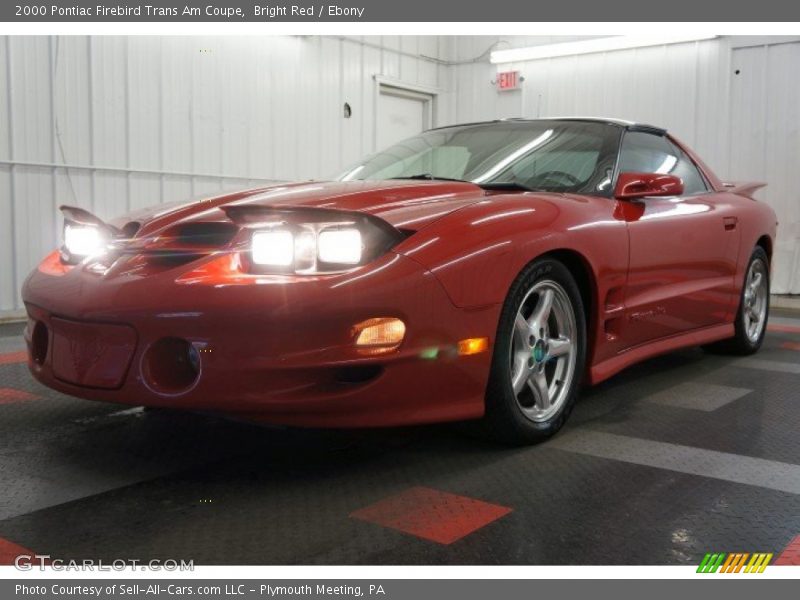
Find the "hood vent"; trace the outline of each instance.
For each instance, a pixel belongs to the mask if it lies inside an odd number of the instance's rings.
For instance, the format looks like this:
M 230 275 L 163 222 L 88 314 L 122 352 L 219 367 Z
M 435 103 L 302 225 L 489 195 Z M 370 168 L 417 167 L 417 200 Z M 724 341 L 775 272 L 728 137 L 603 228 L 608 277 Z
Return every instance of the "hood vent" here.
M 176 225 L 157 235 L 157 237 L 141 249 L 142 254 L 146 256 L 152 265 L 167 268 L 179 266 L 191 262 L 227 246 L 239 231 L 239 227 L 231 223 L 219 222 L 191 222 Z
M 134 274 L 141 276 L 152 275 L 162 271 L 187 264 L 221 250 L 227 247 L 239 231 L 239 226 L 228 222 L 189 222 L 172 226 L 151 236 L 136 237 L 131 235 L 126 239 L 120 239 L 111 252 L 96 261 L 98 268 L 104 268 L 105 275 Z M 125 225 L 123 232 L 135 234 L 134 227 L 139 224 L 132 222 Z
M 191 222 L 178 225 L 169 229 L 162 236 L 170 239 L 178 246 L 188 246 L 192 248 L 200 248 L 217 249 L 227 245 L 231 241 L 240 228 L 231 223 L 221 222 Z
M 129 239 L 135 236 L 141 227 L 141 223 L 134 221 L 126 223 L 121 230 L 124 237 Z

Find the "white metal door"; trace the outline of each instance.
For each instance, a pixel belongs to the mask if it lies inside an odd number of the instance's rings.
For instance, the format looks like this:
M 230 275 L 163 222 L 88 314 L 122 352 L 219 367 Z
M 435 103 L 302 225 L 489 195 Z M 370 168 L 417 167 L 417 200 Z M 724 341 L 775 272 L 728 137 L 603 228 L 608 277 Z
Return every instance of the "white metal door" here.
M 383 149 L 399 141 L 416 135 L 431 126 L 432 110 L 431 111 L 432 96 L 426 94 L 385 85 L 381 85 L 378 94 L 378 105 L 376 113 L 376 141 L 378 150 Z
M 733 49 L 731 70 L 731 107 L 729 176 L 735 180 L 756 180 L 768 182 L 768 186 L 757 194 L 759 199 L 770 204 L 777 213 L 779 224 L 777 245 L 774 250 L 772 292 L 800 294 L 800 181 L 797 176 L 800 163 L 800 78 L 796 77 L 800 70 L 800 42 Z

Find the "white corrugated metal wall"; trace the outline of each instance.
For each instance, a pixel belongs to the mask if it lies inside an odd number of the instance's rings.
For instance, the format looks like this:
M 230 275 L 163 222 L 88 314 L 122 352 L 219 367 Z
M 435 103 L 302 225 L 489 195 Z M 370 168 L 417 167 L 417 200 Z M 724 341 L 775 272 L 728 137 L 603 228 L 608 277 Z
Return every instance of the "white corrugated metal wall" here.
M 59 203 L 78 203 L 106 217 L 134 208 L 257 183 L 261 180 L 323 177 L 372 150 L 375 138 L 375 75 L 439 90 L 436 124 L 516 116 L 592 115 L 621 117 L 664 125 L 695 148 L 723 178 L 766 178 L 771 184 L 760 196 L 775 207 L 781 222 L 774 291 L 800 293 L 800 214 L 795 171 L 799 140 L 797 102 L 776 100 L 800 97 L 800 79 L 784 75 L 800 72 L 800 55 L 791 39 L 721 38 L 709 41 L 502 65 L 500 69 L 521 69 L 525 79 L 521 92 L 498 93 L 492 84 L 498 66 L 489 64 L 486 51 L 497 42 L 503 47 L 566 41 L 564 37 L 447 37 L 403 36 L 375 38 L 246 37 L 173 37 L 20 37 L 0 38 L 0 133 L 0 314 L 19 309 L 18 288 L 26 273 L 55 245 L 61 228 L 55 208 Z M 779 148 L 751 144 L 743 151 L 739 114 L 749 114 L 752 135 L 786 136 Z M 732 80 L 735 60 L 747 60 L 748 72 L 769 74 L 769 81 Z M 345 100 L 354 108 L 351 120 L 341 117 Z M 759 47 L 764 51 L 746 54 L 743 49 Z M 765 166 L 746 171 L 742 164 Z M 788 150 L 786 156 L 774 155 L 781 148 Z
M 798 169 L 800 162 L 800 46 L 799 42 L 734 48 L 732 55 L 733 82 L 731 89 L 731 145 L 736 151 L 730 153 L 728 167 L 731 176 L 746 180 L 759 180 L 769 182 L 769 186 L 759 195 L 774 206 L 780 221 L 778 241 L 775 252 L 775 283 L 779 290 L 800 293 L 800 197 Z
M 754 179 L 768 181 L 770 186 L 758 193 L 758 197 L 774 207 L 781 223 L 775 257 L 773 293 L 800 293 L 800 195 L 797 178 L 800 150 L 800 37 L 724 37 L 706 41 L 496 65 L 484 61 L 456 66 L 453 85 L 456 100 L 452 115 L 455 121 L 471 121 L 494 118 L 579 115 L 616 117 L 664 126 L 695 149 L 723 179 Z M 480 53 L 496 42 L 499 49 L 565 41 L 557 38 L 487 37 L 454 38 L 454 59 L 465 60 Z M 520 91 L 498 92 L 492 83 L 498 70 L 520 70 L 525 79 Z M 735 75 L 736 62 L 747 64 L 747 70 Z M 742 122 L 742 115 L 748 115 L 747 123 Z
M 64 203 L 81 205 L 106 218 L 139 207 L 258 184 L 264 180 L 302 179 L 327 176 L 374 149 L 374 75 L 444 91 L 448 70 L 440 61 L 448 45 L 438 37 L 396 36 L 353 38 L 303 37 L 145 37 L 11 37 L 0 39 L 0 316 L 20 312 L 19 287 L 27 274 L 58 242 L 61 224 L 56 206 Z M 449 100 L 443 92 L 436 106 L 440 121 L 445 121 Z M 343 102 L 352 106 L 352 118 L 343 118 Z

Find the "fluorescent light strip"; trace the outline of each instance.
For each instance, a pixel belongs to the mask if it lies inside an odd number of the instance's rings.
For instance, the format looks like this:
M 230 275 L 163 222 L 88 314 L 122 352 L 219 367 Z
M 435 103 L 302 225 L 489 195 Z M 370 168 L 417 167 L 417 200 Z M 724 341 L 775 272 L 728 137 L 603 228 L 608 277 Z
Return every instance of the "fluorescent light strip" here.
M 661 35 L 639 36 L 617 36 L 596 38 L 578 41 L 493 51 L 490 56 L 490 61 L 495 64 L 499 63 L 516 62 L 611 51 L 698 41 L 716 38 L 716 35 L 694 35 Z

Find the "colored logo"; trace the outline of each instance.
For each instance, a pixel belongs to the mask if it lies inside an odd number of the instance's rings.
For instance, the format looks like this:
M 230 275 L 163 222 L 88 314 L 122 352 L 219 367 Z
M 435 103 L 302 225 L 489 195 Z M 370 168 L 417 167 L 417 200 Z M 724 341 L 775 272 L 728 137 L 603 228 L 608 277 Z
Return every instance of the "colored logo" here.
M 773 557 L 773 553 L 707 553 L 698 567 L 696 572 L 701 573 L 763 573 Z
M 547 355 L 547 350 L 546 343 L 540 339 L 535 344 L 531 351 L 532 357 L 536 363 L 540 363 L 544 361 Z

